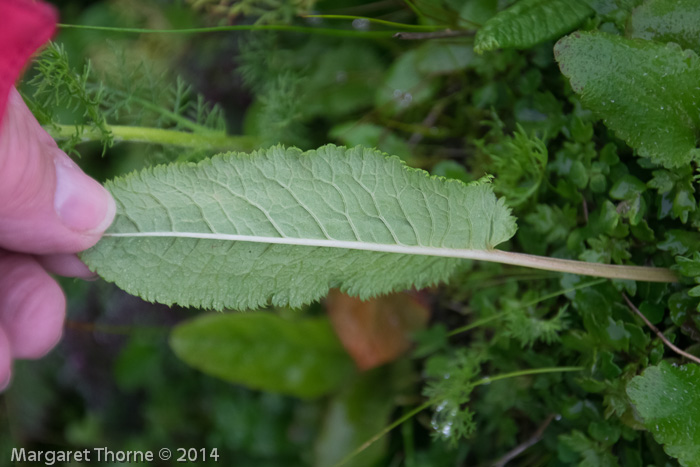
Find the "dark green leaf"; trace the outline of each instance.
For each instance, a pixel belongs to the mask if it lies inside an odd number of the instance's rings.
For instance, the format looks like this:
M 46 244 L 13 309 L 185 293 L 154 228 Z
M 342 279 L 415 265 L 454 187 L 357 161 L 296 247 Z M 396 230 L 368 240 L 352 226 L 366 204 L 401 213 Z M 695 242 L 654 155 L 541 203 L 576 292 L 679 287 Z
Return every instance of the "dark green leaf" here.
M 569 78 L 574 91 L 581 96 L 581 101 L 641 155 L 668 167 L 677 167 L 686 164 L 699 155 L 700 151 L 697 147 L 700 130 L 700 113 L 697 108 L 700 101 L 700 60 L 694 52 L 643 40 L 633 40 L 597 32 L 577 32 L 560 40 L 555 47 L 555 55 L 563 74 Z
M 345 352 L 326 319 L 310 319 L 290 321 L 269 313 L 250 313 L 246 314 L 208 314 L 178 325 L 171 334 L 170 343 L 176 355 L 188 364 L 210 375 L 251 388 L 309 398 L 321 396 L 339 387 L 353 373 L 353 365 L 350 358 Z
M 671 229 L 665 233 L 664 240 L 657 244 L 657 248 L 664 251 L 668 251 L 673 255 L 682 255 L 688 252 L 700 251 L 700 233 L 691 231 L 676 229 Z
M 686 48 L 690 48 L 700 53 L 700 9 L 697 0 L 649 0 L 634 10 L 629 20 L 626 30 L 628 36 L 663 42 L 675 42 Z
M 594 11 L 581 0 L 521 0 L 514 5 L 491 18 L 476 34 L 474 50 L 478 53 L 503 48 L 512 47 L 520 49 L 525 49 L 547 40 L 554 39 L 572 30 Z
M 642 418 L 647 429 L 652 432 L 656 440 L 664 445 L 665 451 L 670 455 L 677 458 L 683 466 L 700 466 L 700 406 L 697 402 L 700 398 L 700 367 L 693 364 L 678 366 L 662 362 L 657 366 L 647 368 L 642 375 L 634 378 L 627 387 L 627 392 Z
M 639 194 L 643 193 L 646 189 L 646 185 L 640 180 L 632 175 L 627 174 L 616 181 L 610 191 L 610 195 L 613 199 L 620 200 L 629 199 L 634 197 Z
M 432 41 L 428 41 L 416 50 L 416 67 L 419 72 L 425 74 L 444 74 L 462 70 L 470 66 L 474 60 L 475 54 L 471 43 L 449 43 Z

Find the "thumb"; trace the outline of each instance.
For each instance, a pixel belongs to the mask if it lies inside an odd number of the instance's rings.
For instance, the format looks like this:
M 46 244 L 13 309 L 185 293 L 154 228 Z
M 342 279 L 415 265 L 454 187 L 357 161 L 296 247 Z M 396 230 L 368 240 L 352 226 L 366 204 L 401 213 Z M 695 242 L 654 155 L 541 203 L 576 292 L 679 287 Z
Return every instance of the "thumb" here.
M 39 124 L 29 110 L 16 90 L 12 88 L 8 97 L 7 105 L 0 129 L 0 247 L 10 250 L 36 254 L 65 253 L 81 251 L 94 245 L 113 220 L 116 208 L 111 195 L 97 182 L 88 176 L 61 150 Z

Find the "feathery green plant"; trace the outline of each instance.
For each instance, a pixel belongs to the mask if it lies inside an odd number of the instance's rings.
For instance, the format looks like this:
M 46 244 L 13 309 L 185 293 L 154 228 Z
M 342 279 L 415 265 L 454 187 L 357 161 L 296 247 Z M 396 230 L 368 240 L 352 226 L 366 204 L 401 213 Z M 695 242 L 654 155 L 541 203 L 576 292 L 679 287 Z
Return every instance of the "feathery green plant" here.
M 179 77 L 171 84 L 165 76 L 156 76 L 142 63 L 134 65 L 127 62 L 123 55 L 115 57 L 116 63 L 109 69 L 113 74 L 97 79 L 88 60 L 80 74 L 72 70 L 66 50 L 59 44 L 51 43 L 36 60 L 34 77 L 28 82 L 25 97 L 30 108 L 52 136 L 62 141 L 62 148 L 73 153 L 77 144 L 87 141 L 100 141 L 104 152 L 117 141 L 131 141 L 164 145 L 170 148 L 188 148 L 187 159 L 200 159 L 204 154 L 195 150 L 235 149 L 246 150 L 252 148 L 253 142 L 250 138 L 227 136 L 222 108 L 210 104 Z M 62 121 L 56 111 L 67 109 L 78 115 L 75 121 Z

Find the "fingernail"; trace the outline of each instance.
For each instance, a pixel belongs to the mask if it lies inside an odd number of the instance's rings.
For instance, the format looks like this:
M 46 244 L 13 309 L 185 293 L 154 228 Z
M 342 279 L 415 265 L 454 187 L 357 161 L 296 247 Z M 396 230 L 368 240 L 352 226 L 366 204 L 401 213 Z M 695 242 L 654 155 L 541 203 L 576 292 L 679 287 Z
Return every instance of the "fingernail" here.
M 78 167 L 70 161 L 55 159 L 56 173 L 56 188 L 54 200 L 55 210 L 60 218 L 67 227 L 74 231 L 87 234 L 100 233 L 106 230 L 113 220 L 116 210 L 116 205 L 111 195 L 96 181 L 88 176 Z

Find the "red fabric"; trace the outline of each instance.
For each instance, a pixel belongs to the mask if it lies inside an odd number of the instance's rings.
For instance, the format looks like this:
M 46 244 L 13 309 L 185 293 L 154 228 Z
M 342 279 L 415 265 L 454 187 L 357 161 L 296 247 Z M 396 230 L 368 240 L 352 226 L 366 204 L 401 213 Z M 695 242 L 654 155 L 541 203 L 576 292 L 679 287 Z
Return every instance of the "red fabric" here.
M 14 85 L 27 61 L 39 47 L 50 39 L 55 30 L 57 19 L 57 13 L 53 7 L 45 3 L 32 0 L 0 0 L 0 124 L 5 113 L 5 109 L 10 89 Z

